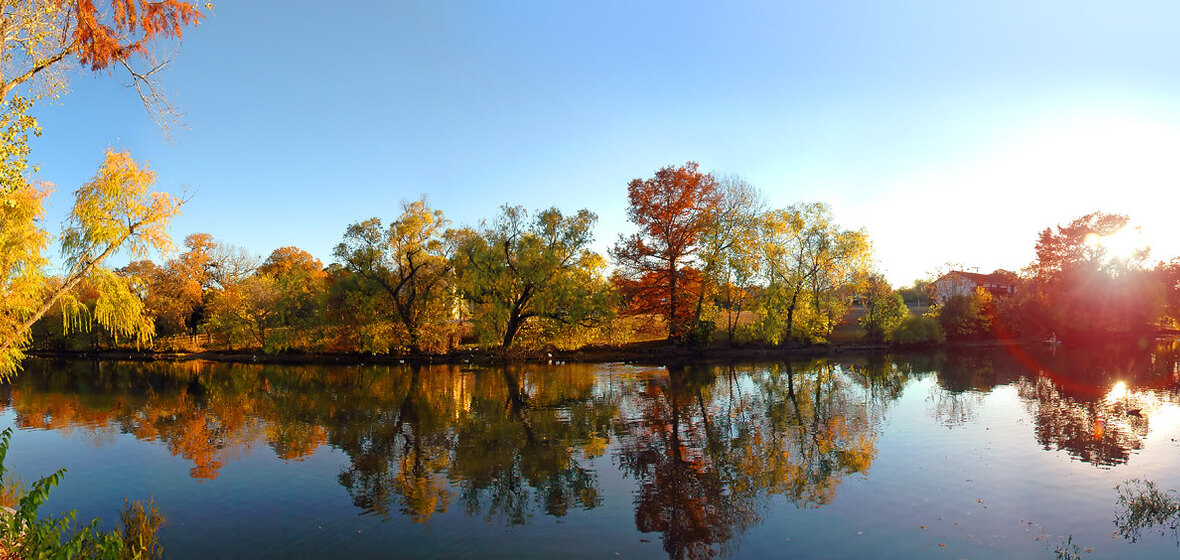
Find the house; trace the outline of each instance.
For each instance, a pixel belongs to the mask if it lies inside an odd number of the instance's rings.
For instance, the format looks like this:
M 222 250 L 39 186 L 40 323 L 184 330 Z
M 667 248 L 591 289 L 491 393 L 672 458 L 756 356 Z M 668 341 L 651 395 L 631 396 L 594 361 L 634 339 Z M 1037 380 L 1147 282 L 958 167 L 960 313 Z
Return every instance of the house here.
M 972 295 L 976 289 L 981 288 L 994 295 L 1001 296 L 1015 294 L 1017 290 L 1015 274 L 1004 270 L 998 270 L 990 274 L 983 274 L 975 272 L 953 271 L 946 273 L 931 284 L 932 299 L 936 304 L 940 304 L 956 295 Z

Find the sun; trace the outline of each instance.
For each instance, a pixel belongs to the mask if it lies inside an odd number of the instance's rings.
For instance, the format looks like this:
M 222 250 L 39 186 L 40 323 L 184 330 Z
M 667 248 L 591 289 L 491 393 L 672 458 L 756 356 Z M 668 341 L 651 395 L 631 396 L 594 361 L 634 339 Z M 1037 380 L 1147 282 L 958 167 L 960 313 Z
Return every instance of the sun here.
M 1107 235 L 1089 234 L 1085 237 L 1086 244 L 1101 248 L 1109 258 L 1127 263 L 1141 262 L 1147 258 L 1150 248 L 1139 226 L 1131 227 L 1127 226 Z

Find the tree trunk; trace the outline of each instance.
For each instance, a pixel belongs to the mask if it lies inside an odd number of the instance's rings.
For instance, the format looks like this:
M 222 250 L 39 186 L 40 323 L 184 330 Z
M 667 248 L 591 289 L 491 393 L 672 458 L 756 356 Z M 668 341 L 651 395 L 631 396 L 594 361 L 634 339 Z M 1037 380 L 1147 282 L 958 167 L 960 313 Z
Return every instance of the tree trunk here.
M 793 316 L 797 304 L 798 290 L 795 290 L 792 297 L 791 302 L 788 307 L 787 328 L 786 340 L 790 340 L 793 335 Z
M 510 316 L 502 343 L 502 349 L 506 350 L 510 348 L 513 341 L 524 321 L 522 317 L 520 317 L 515 311 L 510 314 Z
M 668 326 L 669 332 L 668 341 L 671 342 L 676 340 L 680 334 L 676 320 L 677 300 L 677 279 L 675 266 L 673 260 L 673 264 L 669 268 L 669 303 Z

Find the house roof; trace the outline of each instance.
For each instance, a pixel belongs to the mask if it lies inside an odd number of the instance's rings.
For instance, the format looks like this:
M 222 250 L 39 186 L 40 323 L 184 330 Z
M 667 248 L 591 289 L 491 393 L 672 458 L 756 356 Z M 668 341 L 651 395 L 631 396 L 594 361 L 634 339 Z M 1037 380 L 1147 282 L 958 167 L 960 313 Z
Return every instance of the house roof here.
M 941 278 L 945 278 L 951 275 L 959 275 L 971 281 L 977 285 L 988 283 L 1007 285 L 1013 284 L 1009 279 L 997 271 L 990 274 L 985 274 L 962 271 L 950 271 Z

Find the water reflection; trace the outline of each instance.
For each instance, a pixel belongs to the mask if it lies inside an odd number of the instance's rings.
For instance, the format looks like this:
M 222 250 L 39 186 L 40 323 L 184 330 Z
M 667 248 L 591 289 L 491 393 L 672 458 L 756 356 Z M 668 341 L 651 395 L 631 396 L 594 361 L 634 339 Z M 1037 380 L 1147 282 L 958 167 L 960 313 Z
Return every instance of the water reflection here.
M 838 501 L 840 488 L 850 477 L 869 476 L 890 410 L 915 382 L 926 381 L 928 416 L 953 430 L 974 423 L 987 396 L 998 387 L 1009 387 L 1033 423 L 1037 446 L 1105 469 L 1126 462 L 1144 445 L 1152 426 L 1179 420 L 1177 346 L 1105 351 L 1100 356 L 1022 348 L 765 364 L 644 367 L 616 365 L 519 366 L 510 368 L 418 367 L 350 367 L 29 361 L 25 371 L 1 391 L 0 404 L 13 412 L 18 427 L 84 433 L 100 444 L 123 434 L 159 444 L 187 462 L 193 479 L 213 480 L 237 458 L 260 446 L 285 461 L 303 461 L 330 445 L 348 458 L 335 478 L 360 513 L 386 519 L 400 516 L 421 524 L 453 511 L 509 527 L 596 509 L 606 501 L 600 477 L 604 469 L 618 469 L 633 485 L 634 530 L 658 535 L 669 558 L 703 558 L 727 555 L 738 547 L 742 536 L 776 507 L 819 508 Z
M 935 418 L 951 427 L 973 422 L 983 396 L 999 385 L 1014 387 L 1034 423 L 1037 443 L 1047 451 L 1063 451 L 1076 459 L 1103 469 L 1124 463 L 1141 448 L 1153 421 L 1171 421 L 1180 402 L 1180 346 L 1171 341 L 1145 346 L 1112 345 L 1091 350 L 1079 349 L 1058 352 L 1034 347 L 979 350 L 937 355 L 926 365 L 938 374 L 939 390 L 932 397 Z

